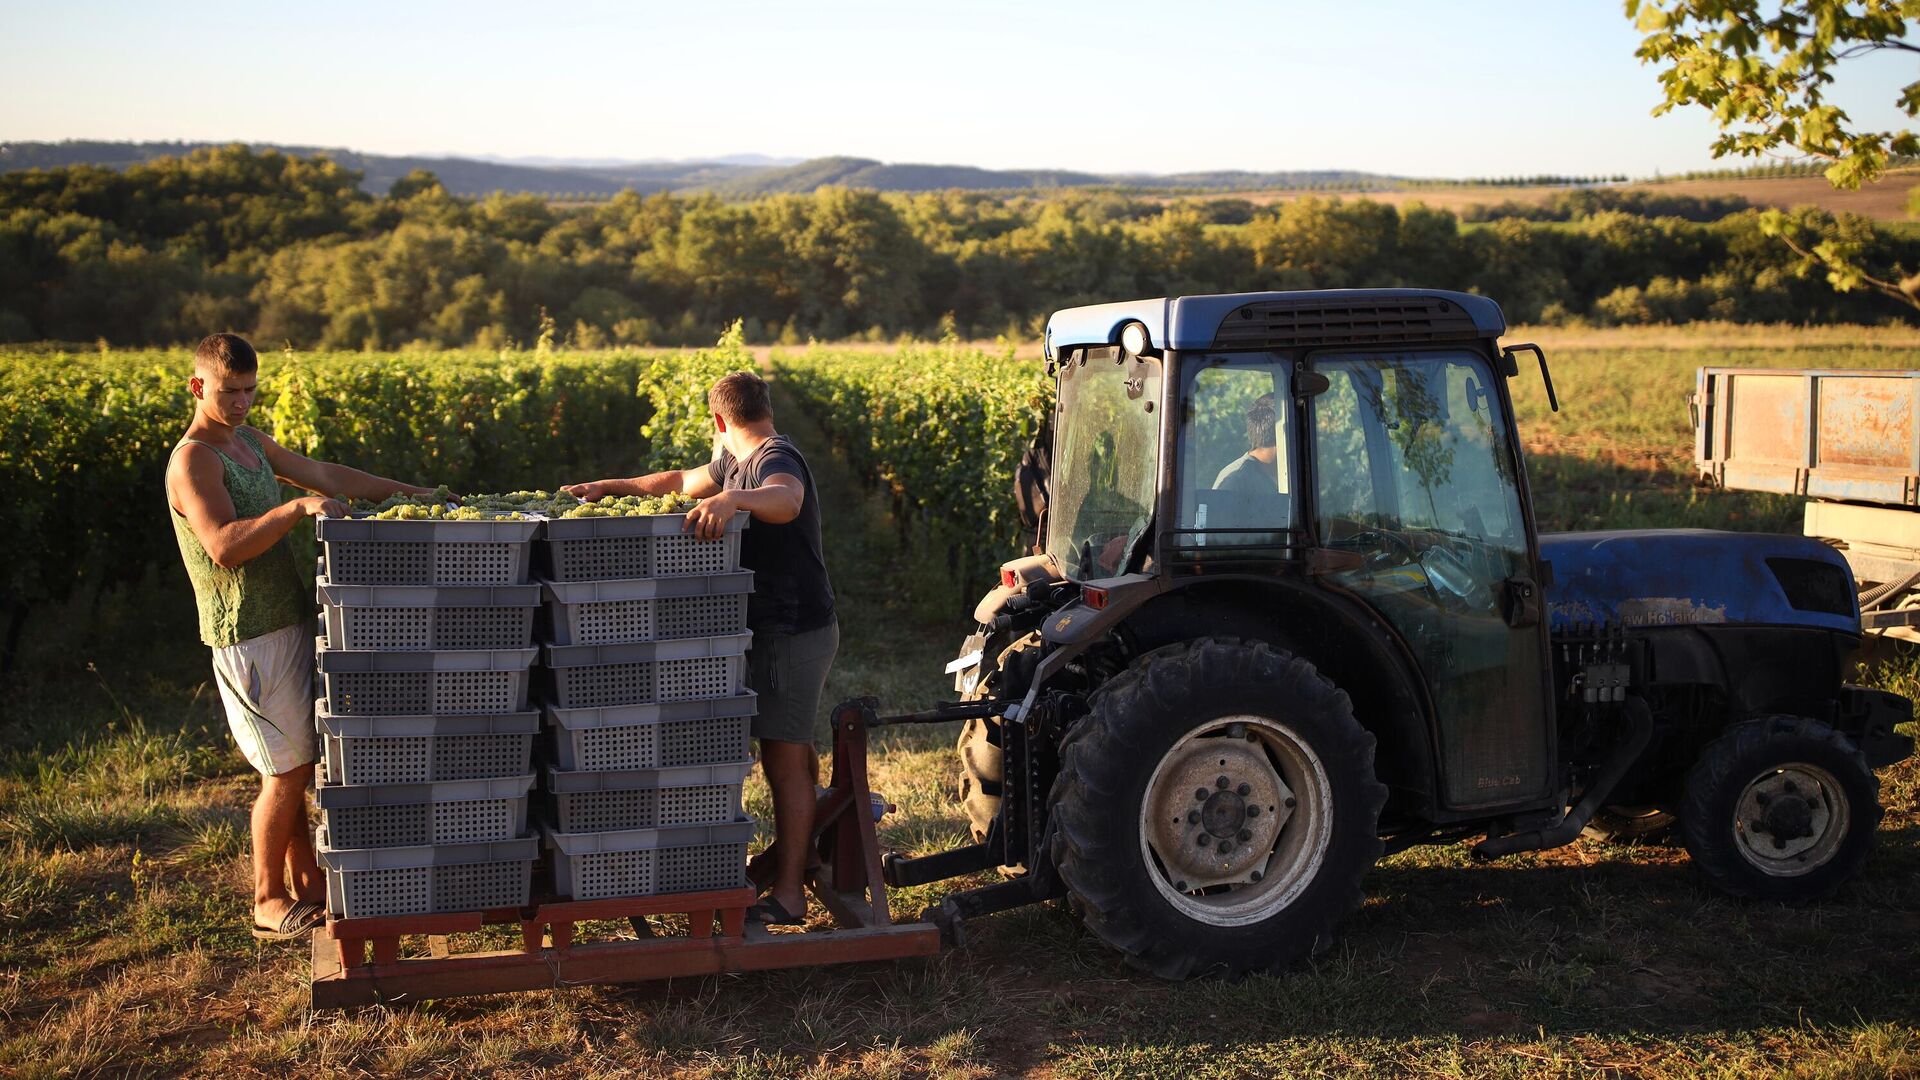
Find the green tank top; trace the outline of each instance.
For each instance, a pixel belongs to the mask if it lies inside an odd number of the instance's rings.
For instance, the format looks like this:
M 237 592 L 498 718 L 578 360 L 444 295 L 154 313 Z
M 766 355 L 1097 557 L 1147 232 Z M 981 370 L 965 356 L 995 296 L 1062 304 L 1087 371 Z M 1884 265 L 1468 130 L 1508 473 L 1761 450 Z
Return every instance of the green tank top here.
M 237 568 L 222 568 L 213 561 L 185 517 L 170 505 L 169 512 L 177 542 L 196 597 L 201 639 L 217 649 L 304 622 L 312 610 L 311 584 L 302 580 L 289 539 L 284 536 L 267 551 Z M 222 459 L 224 484 L 238 518 L 261 516 L 282 503 L 280 486 L 259 442 L 246 428 L 238 432 L 259 463 L 256 468 L 245 468 L 218 448 L 199 440 L 183 439 L 174 452 L 192 441 L 213 449 Z

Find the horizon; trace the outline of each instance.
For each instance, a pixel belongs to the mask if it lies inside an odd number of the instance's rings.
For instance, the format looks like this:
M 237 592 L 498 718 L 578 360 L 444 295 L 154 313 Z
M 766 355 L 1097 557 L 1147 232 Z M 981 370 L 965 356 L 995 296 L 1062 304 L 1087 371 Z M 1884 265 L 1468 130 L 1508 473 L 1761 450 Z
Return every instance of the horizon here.
M 1648 176 L 1767 163 L 1711 156 L 1712 118 L 1696 107 L 1652 118 L 1660 94 L 1656 73 L 1632 55 L 1640 37 L 1614 0 L 1559 6 L 1494 0 L 1437 19 L 1426 5 L 1393 0 L 1362 22 L 1330 4 L 1272 9 L 1234 0 L 1199 18 L 1165 16 L 1146 4 L 1094 5 L 1084 0 L 1033 11 L 999 0 L 955 13 L 843 0 L 804 10 L 727 0 L 692 9 L 637 11 L 601 0 L 571 4 L 537 21 L 504 4 L 347 5 L 321 24 L 294 12 L 209 2 L 182 14 L 123 3 L 59 9 L 1 3 L 0 136 L 9 141 L 239 142 L 335 148 L 385 156 L 531 161 L 709 162 L 752 155 L 801 160 L 843 156 L 893 163 L 1113 173 L 1357 171 L 1413 179 L 1547 174 Z M 1892 104 L 1912 65 L 1885 53 L 1846 62 L 1831 95 L 1861 128 L 1903 128 L 1910 123 Z M 266 56 L 243 94 L 186 67 L 180 56 Z M 1108 48 L 1071 51 L 1101 27 Z M 560 64 L 558 77 L 536 78 L 543 61 Z

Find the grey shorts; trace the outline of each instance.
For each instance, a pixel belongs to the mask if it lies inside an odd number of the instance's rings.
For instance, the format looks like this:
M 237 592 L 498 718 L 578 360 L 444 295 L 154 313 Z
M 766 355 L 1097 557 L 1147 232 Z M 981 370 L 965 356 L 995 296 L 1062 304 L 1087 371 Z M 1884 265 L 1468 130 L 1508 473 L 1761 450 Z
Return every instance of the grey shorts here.
M 840 640 L 837 620 L 821 628 L 797 634 L 756 631 L 748 657 L 747 685 L 758 694 L 757 713 L 751 723 L 751 734 L 758 739 L 812 744 L 823 688 Z

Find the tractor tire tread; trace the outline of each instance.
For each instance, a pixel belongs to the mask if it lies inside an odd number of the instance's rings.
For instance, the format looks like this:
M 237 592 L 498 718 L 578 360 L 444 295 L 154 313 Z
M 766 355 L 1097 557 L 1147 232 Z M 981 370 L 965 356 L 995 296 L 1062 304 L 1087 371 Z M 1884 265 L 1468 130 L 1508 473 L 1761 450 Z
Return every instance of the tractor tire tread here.
M 1158 648 L 1138 658 L 1093 695 L 1092 710 L 1061 742 L 1061 770 L 1051 793 L 1054 864 L 1068 891 L 1068 903 L 1098 937 L 1122 952 L 1129 964 L 1167 979 L 1279 969 L 1332 943 L 1334 925 L 1364 902 L 1363 876 L 1383 852 L 1375 825 L 1388 793 L 1373 771 L 1375 737 L 1353 720 L 1348 696 L 1303 659 L 1261 643 L 1229 638 L 1205 638 Z M 1330 738 L 1313 746 L 1331 771 L 1341 761 L 1356 763 L 1364 829 L 1336 837 L 1318 878 L 1307 890 L 1319 894 L 1315 902 L 1297 901 L 1282 917 L 1307 924 L 1295 938 L 1305 937 L 1304 947 L 1289 946 L 1270 957 L 1216 954 L 1203 960 L 1201 949 L 1149 921 L 1146 905 L 1165 905 L 1159 894 L 1138 895 L 1152 884 L 1130 879 L 1125 870 L 1139 858 L 1124 849 L 1134 830 L 1114 828 L 1114 804 L 1129 781 L 1125 769 L 1139 767 L 1140 741 L 1151 725 L 1124 722 L 1190 706 L 1193 689 L 1243 686 L 1254 682 L 1272 695 L 1306 693 L 1306 699 L 1331 715 Z
M 1733 896 L 1748 899 L 1770 899 L 1791 904 L 1807 903 L 1830 896 L 1863 867 L 1873 835 L 1884 813 L 1878 797 L 1880 786 L 1864 755 L 1848 737 L 1823 722 L 1799 716 L 1767 715 L 1732 725 L 1704 748 L 1686 777 L 1683 801 L 1677 809 L 1677 830 L 1694 863 L 1717 889 Z M 1862 784 L 1864 799 L 1849 793 L 1850 833 L 1829 865 L 1802 878 L 1768 879 L 1751 868 L 1735 848 L 1730 829 L 1720 828 L 1729 816 L 1724 788 L 1735 780 L 1731 771 L 1766 755 L 1768 744 L 1791 741 L 1817 754 L 1832 754 L 1830 762 L 1854 773 L 1853 780 Z M 1836 772 L 1836 778 L 1844 787 L 1850 778 Z M 1780 885 L 1781 881 L 1797 884 L 1797 888 Z

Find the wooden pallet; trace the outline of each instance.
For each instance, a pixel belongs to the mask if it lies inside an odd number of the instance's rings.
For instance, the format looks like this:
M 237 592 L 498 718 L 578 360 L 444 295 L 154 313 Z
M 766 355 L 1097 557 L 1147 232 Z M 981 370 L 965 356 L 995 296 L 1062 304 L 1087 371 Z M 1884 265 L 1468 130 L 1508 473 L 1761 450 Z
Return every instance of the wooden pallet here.
M 835 717 L 832 785 L 819 800 L 814 826 L 814 844 L 820 863 L 808 884 L 812 893 L 833 918 L 836 929 L 776 934 L 746 923 L 746 911 L 756 898 L 752 889 L 588 901 L 555 901 L 526 908 L 441 915 L 332 920 L 312 937 L 311 1002 L 316 1009 L 592 984 L 614 983 L 935 955 L 943 945 L 940 929 L 929 923 L 894 924 L 890 917 L 866 775 L 866 732 L 857 715 Z M 452 953 L 447 935 L 517 922 L 523 938 L 519 949 Z M 602 919 L 629 919 L 637 938 L 576 943 L 576 923 Z M 687 915 L 689 930 L 685 935 L 657 936 L 647 915 Z M 427 935 L 430 956 L 400 958 L 400 939 L 406 935 Z

